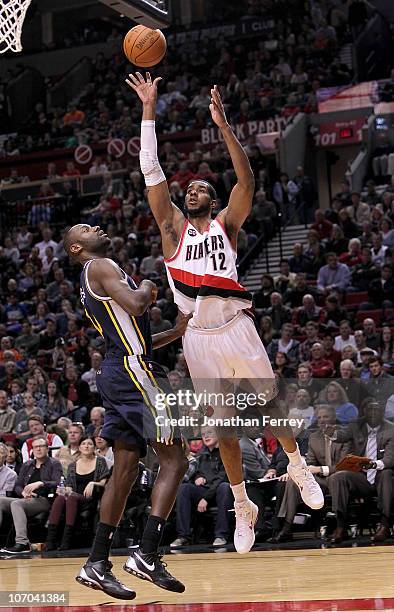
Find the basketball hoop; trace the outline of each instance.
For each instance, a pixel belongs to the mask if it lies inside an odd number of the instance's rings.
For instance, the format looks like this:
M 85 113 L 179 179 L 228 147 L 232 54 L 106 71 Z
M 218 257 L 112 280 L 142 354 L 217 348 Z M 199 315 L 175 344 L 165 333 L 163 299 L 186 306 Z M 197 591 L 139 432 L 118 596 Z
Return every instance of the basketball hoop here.
M 9 50 L 13 52 L 19 52 L 22 50 L 21 39 L 22 28 L 26 13 L 31 1 L 32 0 L 0 0 L 0 54 Z

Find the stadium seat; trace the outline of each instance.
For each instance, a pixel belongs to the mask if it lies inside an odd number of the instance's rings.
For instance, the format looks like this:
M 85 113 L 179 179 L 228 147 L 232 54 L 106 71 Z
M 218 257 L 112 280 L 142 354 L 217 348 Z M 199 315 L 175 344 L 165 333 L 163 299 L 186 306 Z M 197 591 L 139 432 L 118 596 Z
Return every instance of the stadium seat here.
M 383 311 L 380 309 L 375 309 L 377 310 L 372 310 L 358 311 L 356 315 L 356 324 L 361 324 L 365 318 L 369 318 L 373 319 L 377 326 L 378 325 L 379 325 L 382 315 Z
M 366 292 L 358 292 L 356 293 L 346 293 L 346 295 L 345 302 L 346 306 L 355 305 L 368 301 L 368 293 Z

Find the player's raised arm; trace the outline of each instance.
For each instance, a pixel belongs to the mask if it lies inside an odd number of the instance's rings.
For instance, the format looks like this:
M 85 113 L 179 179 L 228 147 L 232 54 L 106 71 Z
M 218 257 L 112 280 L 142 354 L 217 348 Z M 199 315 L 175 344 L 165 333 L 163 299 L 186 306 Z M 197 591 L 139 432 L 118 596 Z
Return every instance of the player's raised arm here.
M 110 297 L 120 305 L 126 312 L 132 316 L 139 316 L 143 314 L 149 306 L 156 300 L 157 294 L 157 286 L 151 281 L 146 279 L 142 281 L 139 288 L 135 290 L 131 289 L 126 279 L 122 274 L 119 268 L 110 259 L 96 259 L 90 264 L 89 273 L 89 282 L 95 292 L 104 297 Z
M 230 155 L 237 178 L 237 182 L 230 195 L 228 206 L 221 214 L 224 218 L 226 229 L 231 239 L 236 243 L 236 237 L 240 228 L 251 211 L 254 191 L 254 176 L 247 156 L 242 146 L 236 137 L 232 129 L 227 120 L 224 108 L 217 85 L 215 85 L 211 92 L 211 98 L 210 111 L 213 120 L 220 130 L 229 151 Z
M 126 82 L 138 95 L 143 105 L 143 112 L 141 126 L 141 139 L 140 162 L 141 170 L 144 176 L 146 185 L 148 189 L 148 200 L 153 214 L 162 234 L 164 255 L 170 258 L 178 243 L 184 221 L 184 217 L 180 210 L 171 202 L 167 181 L 158 159 L 157 144 L 155 129 L 156 106 L 157 100 L 157 86 L 162 77 L 157 77 L 152 81 L 150 73 L 146 72 L 146 80 L 138 71 L 135 75 L 130 74 Z

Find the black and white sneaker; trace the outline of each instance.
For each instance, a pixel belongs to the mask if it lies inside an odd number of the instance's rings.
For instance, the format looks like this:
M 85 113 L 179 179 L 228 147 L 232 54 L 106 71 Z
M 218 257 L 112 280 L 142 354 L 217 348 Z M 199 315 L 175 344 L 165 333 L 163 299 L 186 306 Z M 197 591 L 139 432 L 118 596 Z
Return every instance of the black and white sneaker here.
M 113 566 L 110 561 L 101 560 L 93 563 L 88 560 L 82 568 L 76 577 L 76 581 L 83 585 L 96 590 L 101 590 L 108 595 L 115 598 L 125 600 L 133 600 L 136 596 L 136 592 L 123 585 L 113 574 L 111 570 Z
M 14 546 L 6 547 L 2 548 L 1 551 L 2 552 L 9 554 L 17 554 L 28 553 L 31 551 L 30 546 L 29 544 L 20 544 L 16 543 Z
M 145 554 L 138 548 L 130 555 L 123 568 L 127 572 L 137 577 L 151 582 L 161 588 L 170 591 L 181 593 L 185 591 L 185 586 L 166 570 L 166 563 L 162 561 L 162 555 L 158 553 L 153 553 Z

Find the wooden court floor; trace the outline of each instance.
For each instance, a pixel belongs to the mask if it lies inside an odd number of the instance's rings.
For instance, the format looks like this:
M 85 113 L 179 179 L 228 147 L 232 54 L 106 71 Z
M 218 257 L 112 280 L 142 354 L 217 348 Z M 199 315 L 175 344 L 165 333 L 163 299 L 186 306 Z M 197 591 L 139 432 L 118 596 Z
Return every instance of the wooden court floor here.
M 84 560 L 80 558 L 51 559 L 47 558 L 5 559 L 0 560 L 0 591 L 69 591 L 69 608 L 57 607 L 56 612 L 63 610 L 82 612 L 105 610 L 120 612 L 208 612 L 261 612 L 356 611 L 375 610 L 394 611 L 394 546 L 360 548 L 253 552 L 244 556 L 233 553 L 220 553 L 168 555 L 165 559 L 171 572 L 186 584 L 186 591 L 182 594 L 172 594 L 126 574 L 122 569 L 125 557 L 112 557 L 115 573 L 124 583 L 137 591 L 137 598 L 129 603 L 113 600 L 101 592 L 84 588 L 73 579 Z M 23 609 L 8 605 L 0 608 L 7 611 Z M 38 609 L 55 612 L 54 608 L 39 605 Z M 23 608 L 34 612 L 37 607 Z

